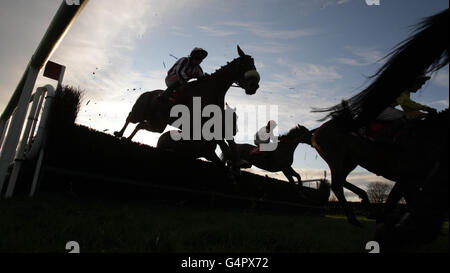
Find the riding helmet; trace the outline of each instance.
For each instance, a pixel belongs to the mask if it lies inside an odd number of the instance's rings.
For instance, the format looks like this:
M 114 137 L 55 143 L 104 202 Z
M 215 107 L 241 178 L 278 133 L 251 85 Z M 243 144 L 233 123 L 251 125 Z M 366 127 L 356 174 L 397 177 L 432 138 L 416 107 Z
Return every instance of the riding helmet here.
M 207 51 L 201 48 L 196 47 L 196 48 L 193 49 L 190 54 L 190 57 L 200 59 L 202 60 L 207 57 L 208 53 Z

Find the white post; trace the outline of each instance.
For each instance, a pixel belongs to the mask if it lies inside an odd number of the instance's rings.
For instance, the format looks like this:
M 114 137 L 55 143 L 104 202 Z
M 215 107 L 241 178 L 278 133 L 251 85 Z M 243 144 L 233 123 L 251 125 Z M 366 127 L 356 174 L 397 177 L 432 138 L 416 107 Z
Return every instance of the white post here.
M 6 131 L 7 131 L 10 119 L 6 120 L 0 120 L 0 152 L 3 146 L 3 143 L 5 135 L 6 135 Z
M 42 93 L 39 97 L 39 103 L 37 109 L 37 110 L 33 119 L 35 121 L 37 121 L 39 117 L 40 111 L 42 107 L 43 102 L 45 99 L 45 93 Z M 37 122 L 33 122 L 33 125 L 31 131 L 29 135 L 29 138 L 27 142 L 28 143 L 30 144 L 32 139 L 35 132 L 36 126 L 37 126 Z
M 30 67 L 28 71 L 26 80 L 24 86 L 23 90 L 20 96 L 16 111 L 12 119 L 10 127 L 4 143 L 2 151 L 0 157 L 0 193 L 2 192 L 8 173 L 8 169 L 15 156 L 17 146 L 22 130 L 28 107 L 28 105 L 34 85 L 40 69 L 36 68 Z
M 35 193 L 39 176 L 41 169 L 42 164 L 44 155 L 44 148 L 42 148 L 40 152 L 38 160 L 36 166 L 34 174 L 31 188 L 30 192 L 29 197 L 33 197 Z
M 37 107 L 42 97 L 45 93 L 45 89 L 37 88 L 37 90 L 34 94 L 34 97 L 30 112 L 29 113 L 28 119 L 26 123 L 24 132 L 16 154 L 16 158 L 14 160 L 14 165 L 10 176 L 8 185 L 5 197 L 9 197 L 12 196 L 13 191 L 22 166 L 22 164 L 25 159 L 24 153 L 27 146 L 30 135 L 31 127 L 38 122 L 36 118 L 39 114 L 40 108 Z
M 52 100 L 55 94 L 54 88 L 50 85 L 46 85 L 46 86 L 38 88 L 37 95 L 47 94 L 47 98 L 45 102 L 42 114 L 39 123 L 39 127 L 36 138 L 35 142 L 33 144 L 31 149 L 26 156 L 22 154 L 26 145 L 23 142 L 19 151 L 19 158 L 14 166 L 5 196 L 7 198 L 11 197 L 13 194 L 19 172 L 22 164 L 22 160 L 33 157 L 37 155 L 37 151 L 41 150 L 45 140 L 46 135 L 47 123 L 49 112 L 51 106 Z M 42 162 L 42 158 L 41 161 L 36 168 L 40 169 Z M 27 124 L 27 128 L 28 132 L 31 124 Z M 39 173 L 39 171 L 36 172 Z

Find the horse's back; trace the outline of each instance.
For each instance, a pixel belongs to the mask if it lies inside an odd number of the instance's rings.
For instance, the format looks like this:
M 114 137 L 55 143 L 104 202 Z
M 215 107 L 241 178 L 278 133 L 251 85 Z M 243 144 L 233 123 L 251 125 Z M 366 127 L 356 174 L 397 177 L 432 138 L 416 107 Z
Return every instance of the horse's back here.
M 130 121 L 133 122 L 140 122 L 146 120 L 147 118 L 148 113 L 154 98 L 164 90 L 155 90 L 153 91 L 149 91 L 141 94 L 138 98 L 133 106 L 129 116 Z

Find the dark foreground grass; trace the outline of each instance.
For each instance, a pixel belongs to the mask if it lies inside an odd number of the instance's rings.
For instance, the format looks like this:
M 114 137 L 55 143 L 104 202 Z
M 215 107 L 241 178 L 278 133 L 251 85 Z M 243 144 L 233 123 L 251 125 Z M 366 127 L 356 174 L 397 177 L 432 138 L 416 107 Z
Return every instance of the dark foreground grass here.
M 142 202 L 76 199 L 53 195 L 41 195 L 33 199 L 17 198 L 0 202 L 0 218 L 3 222 L 0 226 L 0 252 L 66 252 L 65 245 L 67 241 L 78 241 L 82 252 L 199 252 L 216 253 L 220 252 L 237 253 L 287 253 L 330 252 L 334 253 L 349 252 L 364 252 L 365 243 L 371 240 L 376 223 L 365 218 L 359 218 L 366 228 L 359 228 L 349 225 L 344 217 L 339 215 L 319 216 L 262 213 L 206 209 L 156 205 Z M 448 252 L 448 221 L 441 237 L 434 243 L 425 247 L 413 248 L 415 252 Z

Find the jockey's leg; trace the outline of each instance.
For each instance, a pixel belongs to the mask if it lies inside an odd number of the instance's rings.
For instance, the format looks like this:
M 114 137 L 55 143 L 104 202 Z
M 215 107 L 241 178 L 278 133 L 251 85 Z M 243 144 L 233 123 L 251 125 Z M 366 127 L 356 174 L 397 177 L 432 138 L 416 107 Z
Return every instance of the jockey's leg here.
M 169 99 L 171 96 L 174 90 L 182 86 L 182 82 L 180 80 L 172 81 L 167 81 L 166 79 L 166 82 L 168 86 L 168 88 L 158 96 L 158 98 Z

